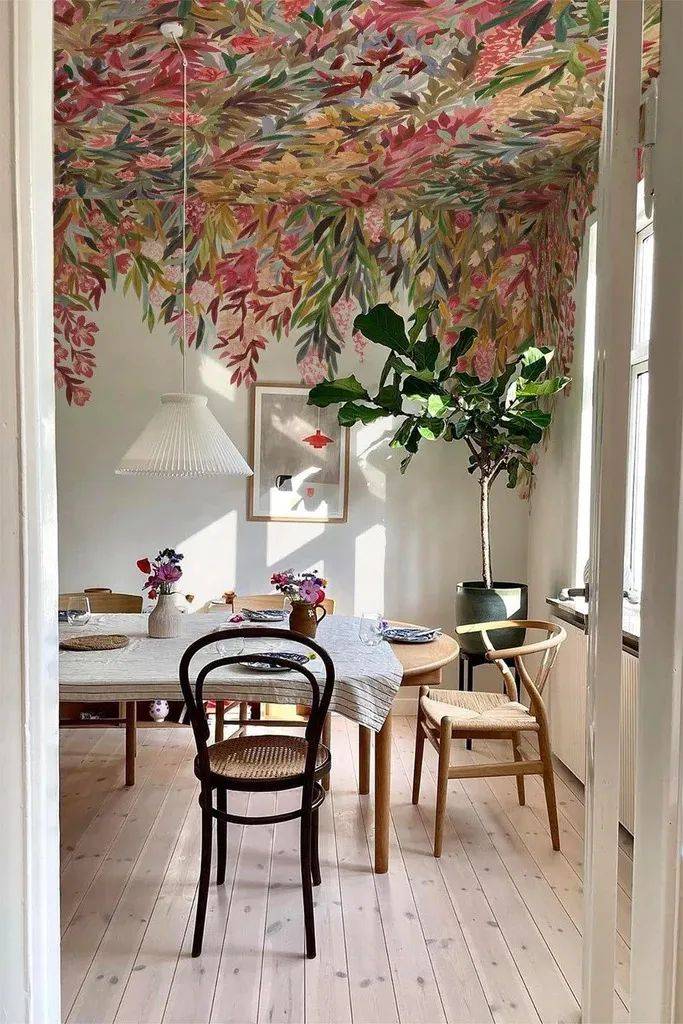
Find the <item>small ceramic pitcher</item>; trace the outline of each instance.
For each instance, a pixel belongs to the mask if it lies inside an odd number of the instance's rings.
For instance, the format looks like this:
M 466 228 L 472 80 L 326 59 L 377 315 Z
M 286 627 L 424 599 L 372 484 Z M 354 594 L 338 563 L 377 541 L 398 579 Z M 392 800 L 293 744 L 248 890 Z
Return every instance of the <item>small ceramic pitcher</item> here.
M 157 602 L 148 619 L 148 635 L 153 638 L 175 638 L 182 635 L 183 616 L 176 604 L 174 594 L 162 594 L 158 596 Z
M 311 639 L 315 638 L 318 624 L 326 616 L 326 609 L 321 605 L 315 606 L 302 601 L 293 601 L 289 617 L 289 626 L 292 631 L 303 635 Z

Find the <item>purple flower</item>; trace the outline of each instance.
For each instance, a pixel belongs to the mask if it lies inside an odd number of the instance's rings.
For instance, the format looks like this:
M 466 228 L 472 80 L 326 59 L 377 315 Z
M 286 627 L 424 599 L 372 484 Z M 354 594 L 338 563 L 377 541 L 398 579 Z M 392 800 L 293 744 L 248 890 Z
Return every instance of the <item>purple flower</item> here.
M 176 564 L 170 563 L 161 563 L 158 567 L 156 571 L 157 578 L 161 581 L 166 582 L 175 582 L 180 579 L 182 575 L 182 571 Z
M 311 604 L 319 604 L 324 598 L 324 593 L 314 579 L 305 579 L 300 585 L 299 590 L 299 594 L 302 600 Z

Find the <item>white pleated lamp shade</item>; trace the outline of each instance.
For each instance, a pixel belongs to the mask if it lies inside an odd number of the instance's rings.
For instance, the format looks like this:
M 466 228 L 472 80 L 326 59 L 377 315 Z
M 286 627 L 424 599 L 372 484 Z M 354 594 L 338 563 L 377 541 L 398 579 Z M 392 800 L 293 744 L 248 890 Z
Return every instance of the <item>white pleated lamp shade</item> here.
M 116 470 L 117 474 L 138 474 L 165 477 L 194 477 L 227 475 L 252 476 L 252 470 L 209 409 L 206 396 L 186 393 L 168 393 L 161 396 L 161 407 L 124 455 Z

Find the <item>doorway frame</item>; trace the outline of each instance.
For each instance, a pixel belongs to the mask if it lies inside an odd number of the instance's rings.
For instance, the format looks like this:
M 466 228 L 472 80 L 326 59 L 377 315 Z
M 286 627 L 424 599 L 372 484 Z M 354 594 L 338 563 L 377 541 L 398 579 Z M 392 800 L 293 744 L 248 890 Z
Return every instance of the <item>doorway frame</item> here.
M 3 908 L 3 926 L 0 932 L 0 1018 L 36 1024 L 56 1024 L 60 1019 L 59 964 L 59 795 L 57 651 L 57 517 L 53 364 L 52 69 L 52 4 L 36 0 L 13 0 L 0 6 L 0 119 L 5 160 L 0 161 L 0 222 L 6 255 L 0 289 L 4 328 L 0 357 L 0 465 L 0 542 L 3 558 L 0 586 L 2 649 L 0 744 L 0 818 L 3 822 L 3 865 L 0 874 L 0 904 Z

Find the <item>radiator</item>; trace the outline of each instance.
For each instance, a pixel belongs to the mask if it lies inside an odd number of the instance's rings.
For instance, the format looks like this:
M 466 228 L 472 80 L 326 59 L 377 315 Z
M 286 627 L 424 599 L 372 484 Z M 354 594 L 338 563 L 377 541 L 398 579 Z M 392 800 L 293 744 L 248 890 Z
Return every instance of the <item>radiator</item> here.
M 585 782 L 585 732 L 587 653 L 587 638 L 581 629 L 562 622 L 567 634 L 567 640 L 560 649 L 549 684 L 550 688 L 549 708 L 551 740 L 554 753 L 581 782 Z M 622 651 L 620 743 L 620 822 L 632 835 L 634 824 L 635 756 L 636 711 L 638 676 L 638 658 Z

